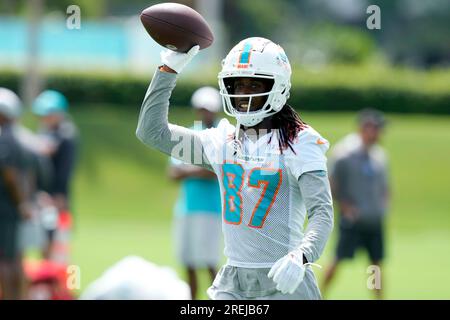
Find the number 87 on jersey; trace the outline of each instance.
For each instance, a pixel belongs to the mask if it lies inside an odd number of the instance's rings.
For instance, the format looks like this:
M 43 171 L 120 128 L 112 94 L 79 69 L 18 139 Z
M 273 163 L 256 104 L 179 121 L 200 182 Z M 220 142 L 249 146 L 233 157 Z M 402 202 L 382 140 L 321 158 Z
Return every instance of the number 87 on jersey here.
M 277 197 L 280 186 L 282 182 L 282 169 L 255 167 L 250 170 L 245 170 L 241 164 L 235 163 L 224 163 L 222 166 L 222 181 L 224 202 L 223 203 L 223 216 L 225 223 L 239 225 L 241 224 L 244 214 L 244 208 L 249 211 L 252 210 L 251 215 L 248 222 L 248 226 L 252 228 L 262 228 L 267 217 L 270 213 L 271 208 Z M 243 201 L 248 201 L 255 204 L 251 209 Z

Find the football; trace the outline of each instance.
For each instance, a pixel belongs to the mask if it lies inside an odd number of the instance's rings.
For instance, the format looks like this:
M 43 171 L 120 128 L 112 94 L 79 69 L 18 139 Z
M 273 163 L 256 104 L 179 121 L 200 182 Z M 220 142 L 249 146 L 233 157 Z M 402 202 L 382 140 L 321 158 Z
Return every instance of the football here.
M 169 49 L 179 52 L 186 52 L 195 45 L 199 45 L 201 50 L 208 47 L 213 43 L 214 38 L 210 27 L 205 19 L 196 11 L 188 6 L 176 3 L 161 3 L 149 7 L 142 11 L 140 18 L 143 25 L 150 36 L 159 44 Z

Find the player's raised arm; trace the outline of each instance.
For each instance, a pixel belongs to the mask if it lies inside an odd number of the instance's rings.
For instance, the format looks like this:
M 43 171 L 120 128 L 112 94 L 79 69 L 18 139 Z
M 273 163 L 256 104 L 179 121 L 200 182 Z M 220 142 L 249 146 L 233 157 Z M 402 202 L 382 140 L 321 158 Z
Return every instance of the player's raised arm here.
M 168 115 L 169 101 L 172 91 L 175 87 L 178 73 L 184 68 L 197 53 L 200 48 L 195 45 L 191 50 L 186 53 L 181 53 L 169 50 L 166 50 L 161 53 L 161 57 L 163 64 L 155 73 L 150 85 L 144 98 L 140 112 L 136 134 L 139 140 L 148 146 L 186 162 L 192 163 L 193 159 L 202 159 L 201 163 L 194 163 L 210 169 L 209 165 L 203 156 L 197 156 L 202 154 L 202 144 L 198 132 L 187 128 L 168 123 Z M 188 152 L 183 152 L 182 155 L 173 152 L 174 148 L 181 143 L 188 148 Z

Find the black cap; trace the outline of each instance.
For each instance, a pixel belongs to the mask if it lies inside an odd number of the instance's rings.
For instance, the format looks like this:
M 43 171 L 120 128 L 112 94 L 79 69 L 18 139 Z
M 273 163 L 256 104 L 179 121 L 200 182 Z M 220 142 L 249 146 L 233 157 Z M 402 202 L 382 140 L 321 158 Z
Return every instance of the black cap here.
M 365 108 L 358 113 L 358 122 L 360 126 L 369 122 L 380 128 L 382 128 L 386 125 L 386 121 L 384 115 L 381 111 L 371 108 Z

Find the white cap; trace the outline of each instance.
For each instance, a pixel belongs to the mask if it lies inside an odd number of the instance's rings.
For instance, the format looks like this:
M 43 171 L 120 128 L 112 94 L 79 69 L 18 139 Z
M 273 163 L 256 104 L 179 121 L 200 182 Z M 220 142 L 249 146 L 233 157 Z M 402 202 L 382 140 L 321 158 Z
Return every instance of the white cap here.
M 192 106 L 196 109 L 205 109 L 211 112 L 217 113 L 221 110 L 222 106 L 222 100 L 220 95 L 218 89 L 213 87 L 207 86 L 198 89 L 195 91 L 191 99 Z
M 12 91 L 6 88 L 0 88 L 0 114 L 2 114 L 10 119 L 16 119 L 20 117 L 22 110 L 22 104 L 20 98 Z

